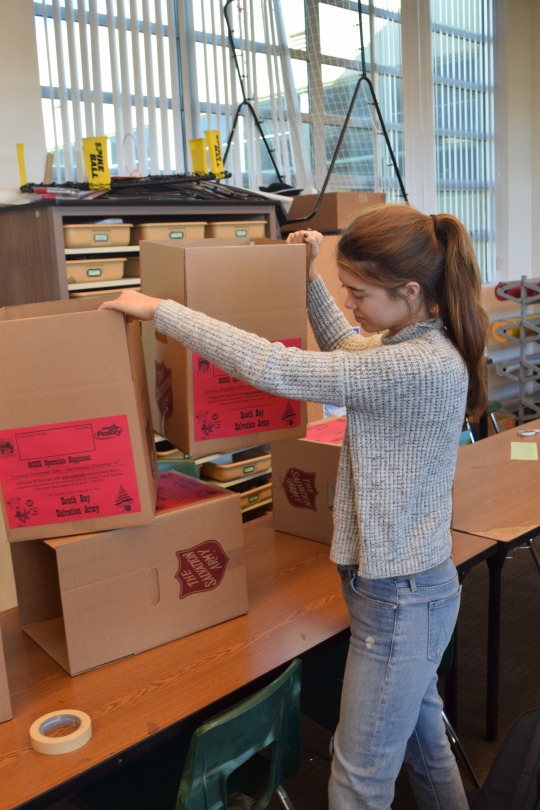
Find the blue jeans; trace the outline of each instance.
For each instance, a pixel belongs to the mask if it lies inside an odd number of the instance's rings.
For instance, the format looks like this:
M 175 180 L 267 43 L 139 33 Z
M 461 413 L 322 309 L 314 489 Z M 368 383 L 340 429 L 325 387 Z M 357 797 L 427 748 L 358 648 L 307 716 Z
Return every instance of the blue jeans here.
M 350 616 L 351 640 L 345 672 L 339 722 L 334 738 L 334 752 L 329 788 L 329 810 L 389 810 L 394 796 L 395 782 L 402 764 L 406 763 L 415 796 L 420 810 L 467 810 L 468 806 L 458 768 L 447 738 L 442 717 L 442 703 L 437 690 L 437 669 L 452 635 L 459 609 L 460 585 L 452 559 L 438 569 L 410 578 L 370 580 L 358 576 L 353 569 L 339 567 L 344 596 Z

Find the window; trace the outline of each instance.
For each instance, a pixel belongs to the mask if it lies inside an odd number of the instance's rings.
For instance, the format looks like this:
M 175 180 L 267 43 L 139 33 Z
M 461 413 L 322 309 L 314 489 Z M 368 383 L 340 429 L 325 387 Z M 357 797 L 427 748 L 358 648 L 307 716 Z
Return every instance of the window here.
M 138 174 L 143 175 L 184 171 L 183 132 L 180 103 L 175 4 L 169 0 L 45 0 L 34 3 L 35 21 L 47 149 L 55 152 L 56 181 L 83 180 L 82 137 L 104 135 L 109 138 L 109 161 L 112 174 Z
M 432 54 L 433 60 L 437 203 L 438 211 L 454 213 L 469 229 L 486 282 L 495 278 L 494 189 L 494 161 L 492 15 L 491 0 L 431 0 L 432 26 Z
M 361 30 L 358 3 L 347 0 L 288 0 L 282 4 L 292 65 L 300 98 L 300 110 L 309 145 L 314 184 L 320 189 L 334 157 L 335 161 L 326 189 L 386 191 L 388 200 L 401 197 L 396 171 L 403 173 L 403 134 L 401 61 L 400 0 L 383 0 L 362 5 Z M 390 152 L 381 133 L 381 123 L 374 107 L 374 96 L 379 106 L 382 119 L 396 164 L 392 163 Z M 370 83 L 360 81 L 364 68 Z M 345 129 L 343 124 L 349 111 L 350 118 Z
M 319 188 L 385 192 L 388 201 L 401 200 L 407 187 L 404 122 L 419 113 L 404 107 L 402 56 L 402 19 L 411 20 L 412 5 L 392 0 L 284 0 L 119 0 L 46 0 L 34 3 L 45 123 L 49 149 L 57 151 L 58 181 L 83 178 L 81 137 L 103 134 L 109 136 L 111 173 L 166 174 L 191 170 L 190 141 L 204 136 L 207 130 L 219 130 L 232 185 L 263 188 L 278 179 L 294 186 Z M 431 9 L 431 42 L 423 41 L 433 57 L 433 135 L 435 166 L 436 210 L 453 212 L 470 231 L 486 281 L 495 275 L 492 0 L 423 0 Z

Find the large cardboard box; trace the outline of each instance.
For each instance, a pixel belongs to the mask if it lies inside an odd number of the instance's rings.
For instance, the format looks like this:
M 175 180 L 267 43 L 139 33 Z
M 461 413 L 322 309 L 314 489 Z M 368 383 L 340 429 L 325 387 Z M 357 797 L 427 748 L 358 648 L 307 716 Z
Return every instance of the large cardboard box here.
M 184 244 L 146 241 L 141 244 L 141 287 L 144 293 L 160 298 L 170 299 L 273 341 L 278 341 L 306 349 L 307 321 L 306 297 L 307 285 L 307 251 L 305 245 L 292 245 L 264 240 L 227 242 L 227 240 Z M 189 456 L 199 457 L 209 454 L 222 453 L 305 435 L 306 404 L 260 391 L 233 377 L 173 340 L 155 333 L 153 322 L 144 322 L 143 337 L 154 430 Z
M 12 715 L 10 696 L 3 647 L 1 627 L 0 628 L 0 723 L 10 719 Z
M 273 518 L 275 529 L 329 544 L 332 540 L 333 526 L 333 508 L 339 460 L 346 424 L 346 416 L 322 420 L 308 425 L 305 438 L 271 445 Z
M 0 481 L 2 510 L 9 542 L 41 539 L 150 523 L 155 513 L 157 468 L 139 323 L 126 321 L 119 312 L 97 311 L 101 298 L 8 307 L 0 310 L 0 364 L 2 380 L 0 395 Z
M 327 192 L 323 195 L 317 212 L 306 221 L 281 224 L 281 231 L 287 233 L 304 228 L 309 228 L 323 232 L 334 232 L 343 230 L 361 209 L 386 203 L 386 197 L 384 193 L 367 192 L 339 192 Z M 290 220 L 306 217 L 314 210 L 319 195 L 299 195 L 294 197 L 288 216 Z
M 240 495 L 172 471 L 161 475 L 158 493 L 158 509 L 152 525 L 86 535 L 16 544 L 11 547 L 17 589 L 20 621 L 24 631 L 72 675 L 141 652 L 248 612 Z

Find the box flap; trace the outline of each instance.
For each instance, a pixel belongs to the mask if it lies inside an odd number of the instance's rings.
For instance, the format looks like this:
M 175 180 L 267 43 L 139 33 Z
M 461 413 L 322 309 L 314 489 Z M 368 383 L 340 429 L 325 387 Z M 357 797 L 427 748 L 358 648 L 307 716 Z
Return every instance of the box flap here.
M 218 258 L 212 248 L 191 251 L 186 255 L 185 282 L 186 306 L 223 320 L 228 320 L 228 313 L 247 313 L 290 310 L 297 310 L 306 306 L 307 282 L 305 267 L 306 249 L 304 245 L 288 245 L 282 244 L 254 245 L 242 248 L 230 247 L 220 249 Z
M 58 616 L 48 620 L 26 625 L 22 625 L 25 632 L 61 666 L 67 671 L 70 671 L 69 659 L 65 634 L 64 624 L 62 616 Z
M 125 319 L 119 312 L 105 311 L 66 313 L 62 317 L 50 316 L 38 316 L 31 319 L 21 319 L 6 321 L 0 324 L 0 366 L 3 378 L 11 380 L 8 391 L 3 385 L 0 398 L 22 395 L 33 397 L 40 391 L 69 390 L 88 386 L 89 380 L 94 384 L 116 384 L 123 380 L 132 380 L 132 375 L 126 338 Z M 23 373 L 31 367 L 31 373 Z
M 46 302 L 42 302 L 9 306 L 0 309 L 0 320 L 10 320 L 32 318 L 46 316 L 60 315 L 85 311 L 96 310 L 105 298 L 100 297 L 98 298 L 76 299 L 65 299 Z
M 12 713 L 9 689 L 3 647 L 1 627 L 0 628 L 0 723 L 12 718 Z

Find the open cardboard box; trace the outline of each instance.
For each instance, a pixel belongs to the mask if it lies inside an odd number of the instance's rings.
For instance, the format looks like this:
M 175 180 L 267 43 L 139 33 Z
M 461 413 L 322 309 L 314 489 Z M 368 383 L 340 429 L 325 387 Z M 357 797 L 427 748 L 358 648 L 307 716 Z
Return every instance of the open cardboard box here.
M 157 468 L 140 328 L 137 322 L 128 323 L 120 313 L 96 310 L 102 299 L 89 298 L 0 308 L 0 367 L 3 371 L 0 398 L 0 481 L 2 510 L 9 542 L 63 536 L 149 523 L 155 515 Z
M 368 192 L 354 192 L 339 191 L 335 192 L 327 192 L 323 195 L 317 212 L 306 221 L 281 224 L 281 231 L 287 233 L 305 228 L 309 228 L 323 232 L 335 232 L 344 229 L 361 209 L 386 203 L 386 197 L 384 193 Z M 305 217 L 311 214 L 318 200 L 318 194 L 312 195 L 301 195 L 295 196 L 288 214 L 289 219 L 296 219 Z
M 306 349 L 307 321 L 306 299 L 307 281 L 307 251 L 305 245 L 287 245 L 280 241 L 236 239 L 232 240 L 192 240 L 184 245 L 174 243 L 145 241 L 141 243 L 141 289 L 146 294 L 165 299 L 170 299 L 273 341 Z M 154 430 L 189 456 L 198 457 L 215 453 L 222 453 L 305 435 L 306 404 L 260 391 L 232 377 L 175 341 L 156 333 L 152 322 L 144 322 L 143 339 Z
M 272 464 L 272 496 L 274 529 L 330 544 L 333 532 L 333 518 L 332 514 L 340 453 L 346 426 L 346 417 L 337 417 L 316 422 L 308 425 L 305 438 L 272 444 L 271 448 Z
M 72 675 L 158 646 L 246 613 L 248 608 L 240 495 L 170 470 L 160 476 L 157 511 L 152 525 L 57 539 L 11 545 L 21 625 L 24 631 Z
M 1 627 L 0 628 L 0 723 L 12 718 L 12 713 L 9 689 L 3 647 Z

